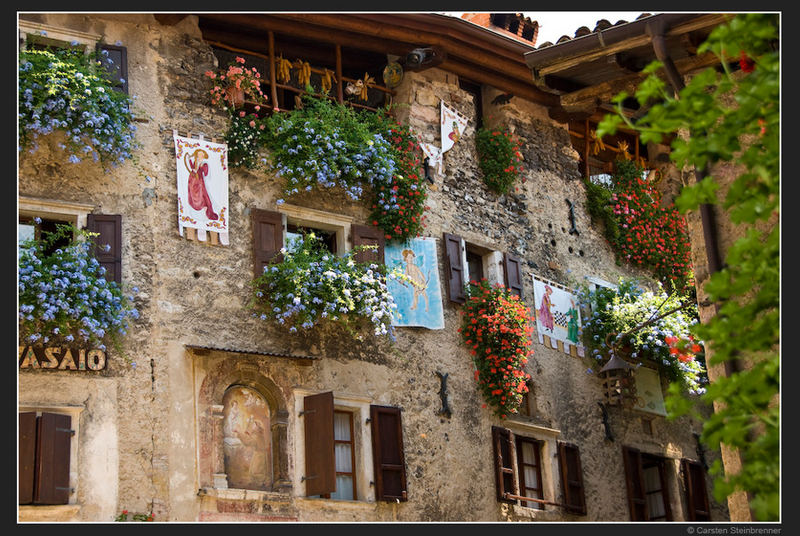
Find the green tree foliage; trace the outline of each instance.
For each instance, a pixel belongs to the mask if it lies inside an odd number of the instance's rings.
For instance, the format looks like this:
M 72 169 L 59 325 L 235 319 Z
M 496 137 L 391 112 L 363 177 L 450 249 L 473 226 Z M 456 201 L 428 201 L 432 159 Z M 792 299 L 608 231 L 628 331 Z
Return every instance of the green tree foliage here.
M 761 521 L 779 519 L 780 462 L 779 453 L 779 294 L 779 226 L 766 223 L 779 214 L 780 65 L 778 47 L 778 15 L 743 14 L 716 28 L 697 52 L 712 51 L 720 57 L 722 70 L 709 69 L 693 77 L 676 99 L 659 76 L 660 63 L 648 66 L 649 78 L 635 91 L 637 100 L 652 107 L 634 124 L 620 114 L 607 117 L 598 128 L 598 136 L 613 132 L 623 121 L 640 132 L 642 141 L 660 142 L 663 134 L 683 131 L 692 134 L 688 137 L 676 136 L 672 144 L 671 159 L 680 168 L 712 171 L 701 182 L 684 188 L 675 202 L 683 212 L 695 209 L 702 203 L 720 204 L 744 232 L 729 250 L 723 268 L 712 275 L 703 288 L 719 310 L 713 318 L 692 330 L 711 349 L 709 367 L 737 359 L 746 364 L 743 370 L 712 382 L 702 399 L 715 405 L 715 414 L 705 422 L 701 440 L 714 447 L 721 442 L 740 451 L 744 465 L 738 474 L 723 474 L 719 462 L 711 470 L 716 477 L 714 489 L 718 501 L 738 489 L 749 492 L 754 516 Z M 719 192 L 720 180 L 712 174 L 717 163 L 735 165 L 738 174 L 723 197 Z M 692 404 L 673 389 L 667 403 L 673 416 L 692 411 Z M 618 106 L 626 95 L 616 97 Z M 738 61 L 739 72 L 731 71 Z

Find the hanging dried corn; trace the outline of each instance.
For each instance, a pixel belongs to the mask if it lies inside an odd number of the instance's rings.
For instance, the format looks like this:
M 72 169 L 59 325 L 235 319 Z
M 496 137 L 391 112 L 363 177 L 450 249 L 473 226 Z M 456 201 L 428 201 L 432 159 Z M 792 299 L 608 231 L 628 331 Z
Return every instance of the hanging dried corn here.
M 605 150 L 606 148 L 601 138 L 598 137 L 595 130 L 591 130 L 591 136 L 593 143 L 592 154 L 597 155 L 601 150 Z
M 278 81 L 284 83 L 288 83 L 291 78 L 291 74 L 290 70 L 292 65 L 290 61 L 282 58 L 282 55 L 275 59 L 276 65 L 276 74 Z
M 311 73 L 311 69 L 310 64 L 299 59 L 294 62 L 293 66 L 297 72 L 298 76 L 298 82 L 302 89 L 303 88 L 310 83 Z

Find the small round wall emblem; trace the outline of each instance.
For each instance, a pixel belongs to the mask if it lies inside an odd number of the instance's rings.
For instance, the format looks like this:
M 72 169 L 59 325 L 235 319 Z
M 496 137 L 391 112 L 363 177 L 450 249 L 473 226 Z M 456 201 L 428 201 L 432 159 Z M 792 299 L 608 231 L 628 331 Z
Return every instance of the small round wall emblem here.
M 400 64 L 395 62 L 392 62 L 387 64 L 382 73 L 384 84 L 389 88 L 394 88 L 399 85 L 403 77 L 403 70 Z

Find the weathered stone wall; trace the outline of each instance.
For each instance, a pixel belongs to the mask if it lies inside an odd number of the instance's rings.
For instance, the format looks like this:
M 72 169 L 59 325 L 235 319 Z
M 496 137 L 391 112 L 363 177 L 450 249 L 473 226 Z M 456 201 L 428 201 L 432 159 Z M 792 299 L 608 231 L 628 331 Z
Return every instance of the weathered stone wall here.
M 172 27 L 159 25 L 150 15 L 37 15 L 45 23 L 104 34 L 107 42 L 122 41 L 128 48 L 130 94 L 139 96 L 139 161 L 106 174 L 90 164 L 66 165 L 51 143 L 43 143 L 39 153 L 20 156 L 19 195 L 94 203 L 98 212 L 123 215 L 123 282 L 139 288 L 135 303 L 141 314 L 126 342 L 127 360 L 112 354 L 105 381 L 115 382 L 119 477 L 110 483 L 117 503 L 98 511 L 83 507 L 81 520 L 108 521 L 120 510 L 155 512 L 157 520 L 429 521 L 564 520 L 628 520 L 621 444 L 674 459 L 696 458 L 694 438 L 697 423 L 654 418 L 652 436 L 643 432 L 639 414 L 612 410 L 609 419 L 616 441 L 606 441 L 598 403 L 602 395 L 598 381 L 582 360 L 537 344 L 528 368 L 535 381 L 536 425 L 558 431 L 557 438 L 579 445 L 586 489 L 588 516 L 568 516 L 552 506 L 543 511 L 502 505 L 495 497 L 491 426 L 503 424 L 482 406 L 469 357 L 459 342 L 459 308 L 445 302 L 445 329 L 401 328 L 395 344 L 368 339 L 360 342 L 325 328 L 294 337 L 252 317 L 247 307 L 253 273 L 251 209 L 275 210 L 281 187 L 278 177 L 230 170 L 230 246 L 213 246 L 178 236 L 172 129 L 221 139 L 227 118 L 209 104 L 204 72 L 217 66 L 211 49 L 201 38 L 193 16 Z M 427 235 L 438 240 L 440 280 L 446 300 L 442 232 L 457 233 L 470 243 L 519 255 L 524 262 L 524 301 L 533 305 L 532 272 L 571 287 L 590 275 L 613 281 L 620 275 L 642 275 L 615 264 L 613 253 L 589 220 L 578 170 L 578 155 L 571 149 L 566 127 L 549 120 L 545 108 L 513 98 L 507 106 L 490 105 L 496 91 L 486 87 L 483 106 L 494 123 L 507 126 L 522 140 L 526 177 L 509 196 L 490 193 L 480 177 L 474 143 L 475 121 L 470 95 L 460 90 L 455 75 L 435 69 L 407 74 L 394 101 L 410 105 L 399 110 L 423 142 L 438 143 L 439 98 L 473 119 L 463 137 L 445 156 L 445 169 L 429 190 Z M 398 406 L 402 414 L 409 501 L 397 504 L 362 501 L 354 503 L 304 498 L 300 457 L 303 429 L 296 410 L 304 392 L 329 391 L 359 403 Z M 200 424 L 213 405 L 202 397 L 222 369 L 231 370 L 246 362 L 253 372 L 270 379 L 288 411 L 286 457 L 291 491 L 249 492 L 221 490 L 201 492 L 200 462 L 210 455 Z M 355 222 L 367 222 L 367 203 L 350 201 L 337 192 L 314 192 L 289 198 L 290 204 L 351 216 Z M 34 398 L 51 381 L 41 374 L 20 374 L 20 390 Z M 438 372 L 447 373 L 451 418 L 440 415 Z M 682 494 L 676 471 L 670 479 L 673 512 L 680 517 Z M 66 400 L 87 388 L 58 371 Z M 310 366 L 285 358 L 247 354 L 248 350 L 315 357 Z M 243 353 L 217 352 L 204 357 L 186 350 L 187 345 L 232 349 Z M 551 455 L 549 484 L 560 502 L 560 474 Z M 367 478 L 360 481 L 365 498 L 375 494 L 369 484 L 372 467 L 364 463 Z M 573 203 L 577 235 L 571 235 L 567 199 Z M 359 444 L 356 450 L 367 459 L 370 445 Z M 100 485 L 97 479 L 87 479 L 87 487 Z M 714 519 L 724 519 L 724 511 L 716 509 Z

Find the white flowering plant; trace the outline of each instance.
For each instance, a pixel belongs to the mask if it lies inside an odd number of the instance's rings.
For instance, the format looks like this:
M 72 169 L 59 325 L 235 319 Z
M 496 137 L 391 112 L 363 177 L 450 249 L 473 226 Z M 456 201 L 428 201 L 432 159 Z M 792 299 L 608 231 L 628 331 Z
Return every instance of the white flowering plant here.
M 589 359 L 593 368 L 598 371 L 610 356 L 611 349 L 609 343 L 613 344 L 619 356 L 638 366 L 648 362 L 657 365 L 659 372 L 671 383 L 678 383 L 690 393 L 703 394 L 707 381 L 702 342 L 693 340 L 689 329 L 699 321 L 696 304 L 684 301 L 686 297 L 675 293 L 667 294 L 660 286 L 657 292 L 642 289 L 634 279 L 621 278 L 616 289 L 600 286 L 591 291 L 585 286 L 578 289 L 578 298 L 581 305 L 591 309 L 591 315 L 583 325 L 582 336 L 585 347 L 590 351 Z M 692 353 L 681 353 L 669 342 L 676 339 L 691 341 L 696 350 Z M 624 337 L 625 333 L 642 325 L 646 325 Z
M 268 117 L 262 114 L 261 105 L 256 105 L 253 114 L 242 110 L 231 114 L 229 127 L 225 135 L 225 141 L 228 146 L 228 162 L 231 167 L 239 167 L 251 170 L 267 169 L 267 159 L 262 153 L 269 135 L 268 124 Z
M 85 53 L 78 48 L 29 48 L 19 53 L 18 79 L 18 111 L 19 130 L 18 150 L 37 151 L 39 138 L 58 130 L 65 133 L 65 142 L 58 145 L 68 154 L 68 162 L 76 163 L 87 157 L 100 162 L 105 167 L 113 167 L 133 158 L 133 152 L 138 146 L 134 137 L 136 129 L 132 109 L 132 98 L 115 88 L 108 69 L 110 60 L 106 51 Z
M 387 287 L 387 278 L 404 278 L 397 270 L 386 272 L 385 266 L 374 263 L 357 262 L 356 256 L 359 252 L 376 246 L 360 246 L 340 257 L 331 253 L 322 246 L 321 240 L 312 232 L 293 240 L 289 248 L 281 248 L 283 260 L 265 267 L 264 273 L 254 280 L 251 306 L 257 311 L 253 314 L 263 320 L 273 321 L 294 333 L 313 328 L 321 323 L 333 322 L 341 325 L 357 338 L 361 339 L 366 326 L 370 326 L 373 336 L 387 336 L 394 341 L 394 331 L 392 324 L 397 307 Z
M 29 239 L 20 244 L 18 260 L 19 343 L 36 344 L 50 344 L 89 343 L 105 351 L 109 343 L 120 351 L 122 338 L 127 332 L 129 319 L 138 317 L 138 312 L 133 306 L 133 295 L 126 296 L 117 282 L 105 280 L 105 270 L 92 254 L 94 233 L 77 229 L 71 225 L 58 224 L 53 232 L 43 234 L 41 238 Z M 67 237 L 70 243 L 61 247 L 55 247 Z

